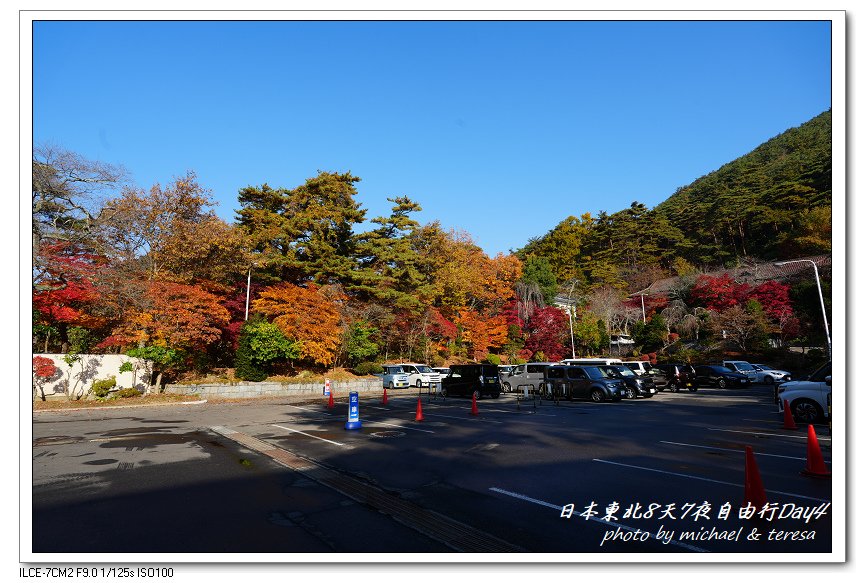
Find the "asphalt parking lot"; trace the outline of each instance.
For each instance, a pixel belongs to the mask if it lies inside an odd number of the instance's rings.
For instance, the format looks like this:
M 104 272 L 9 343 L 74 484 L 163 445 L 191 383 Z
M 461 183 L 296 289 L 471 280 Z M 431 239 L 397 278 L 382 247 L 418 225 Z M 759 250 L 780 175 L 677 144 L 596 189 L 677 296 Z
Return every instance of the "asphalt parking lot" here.
M 519 403 L 511 393 L 478 402 L 479 415 L 470 415 L 470 398 L 432 399 L 424 392 L 421 397 L 423 421 L 416 421 L 418 390 L 390 391 L 388 404 L 372 398 L 360 401 L 361 429 L 346 431 L 347 403 L 340 398 L 332 411 L 321 403 L 255 402 L 231 405 L 208 404 L 126 410 L 34 414 L 33 552 L 226 553 L 493 553 L 516 552 L 593 556 L 595 561 L 616 553 L 829 553 L 832 548 L 831 479 L 805 476 L 807 428 L 784 430 L 768 385 L 739 390 L 704 389 L 616 403 L 563 402 Z M 768 503 L 776 505 L 762 517 L 740 517 L 745 491 L 746 446 L 751 446 Z M 824 463 L 831 469 L 831 429 L 819 424 L 815 429 Z

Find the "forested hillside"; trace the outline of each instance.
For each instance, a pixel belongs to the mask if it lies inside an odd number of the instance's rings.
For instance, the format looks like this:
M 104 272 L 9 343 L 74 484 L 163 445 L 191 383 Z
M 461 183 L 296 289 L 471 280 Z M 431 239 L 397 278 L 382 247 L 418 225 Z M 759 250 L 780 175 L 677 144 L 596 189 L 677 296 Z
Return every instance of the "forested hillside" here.
M 530 242 L 517 253 L 523 259 L 530 256 L 547 258 L 559 282 L 577 280 L 594 287 L 608 285 L 624 289 L 640 289 L 653 279 L 730 263 L 742 257 L 770 260 L 831 252 L 831 111 L 827 111 L 799 127 L 791 129 L 768 141 L 749 153 L 682 188 L 652 210 L 635 201 L 629 208 L 609 214 L 570 216 L 545 235 Z

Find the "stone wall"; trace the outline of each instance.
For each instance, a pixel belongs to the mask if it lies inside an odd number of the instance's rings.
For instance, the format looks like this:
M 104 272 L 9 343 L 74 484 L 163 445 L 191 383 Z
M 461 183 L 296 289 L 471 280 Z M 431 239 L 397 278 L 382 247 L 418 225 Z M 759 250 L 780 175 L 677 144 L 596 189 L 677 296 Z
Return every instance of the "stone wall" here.
M 200 384 L 196 385 L 176 384 L 167 385 L 164 392 L 169 394 L 192 395 L 205 399 L 212 398 L 225 398 L 229 399 L 263 397 L 281 397 L 314 398 L 323 397 L 324 383 L 320 381 L 307 383 L 279 383 L 278 382 L 240 382 L 236 384 Z M 347 397 L 350 391 L 356 391 L 360 394 L 381 394 L 383 390 L 381 378 L 362 378 L 349 381 L 331 381 L 331 390 L 335 398 Z

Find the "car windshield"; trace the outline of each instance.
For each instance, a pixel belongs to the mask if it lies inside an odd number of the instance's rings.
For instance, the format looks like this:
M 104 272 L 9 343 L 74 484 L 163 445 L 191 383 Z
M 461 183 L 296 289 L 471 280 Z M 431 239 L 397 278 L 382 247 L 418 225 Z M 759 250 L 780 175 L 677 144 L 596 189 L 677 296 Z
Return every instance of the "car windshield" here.
M 621 376 L 626 377 L 633 377 L 637 376 L 635 372 L 629 368 L 625 366 L 614 366 L 609 368 L 611 368 L 617 371 Z
M 735 363 L 737 368 L 741 370 L 755 370 L 751 364 L 749 363 L 742 362 L 739 362 Z
M 434 372 L 429 366 L 425 365 L 421 365 L 417 366 L 418 371 L 422 373 L 430 373 Z
M 609 374 L 597 367 L 585 367 L 584 369 L 590 379 L 594 380 L 598 380 L 607 378 L 611 378 L 612 375 Z

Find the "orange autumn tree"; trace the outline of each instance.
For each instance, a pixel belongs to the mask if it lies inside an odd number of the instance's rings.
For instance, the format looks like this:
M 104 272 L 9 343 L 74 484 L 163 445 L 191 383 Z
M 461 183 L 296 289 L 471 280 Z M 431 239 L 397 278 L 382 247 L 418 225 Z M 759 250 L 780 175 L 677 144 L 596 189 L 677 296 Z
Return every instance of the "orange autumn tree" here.
M 337 303 L 344 300 L 341 295 L 332 293 L 311 283 L 304 288 L 287 282 L 265 289 L 253 303 L 253 310 L 269 317 L 286 337 L 302 342 L 301 357 L 323 366 L 327 366 L 333 363 L 339 349 L 343 333 Z
M 467 309 L 459 313 L 456 322 L 461 330 L 461 338 L 464 343 L 469 344 L 471 348 L 469 356 L 476 360 L 481 360 L 488 354 L 490 347 L 500 347 L 506 343 L 508 338 L 508 327 L 506 318 L 502 315 L 490 316 L 485 316 L 475 311 Z
M 149 282 L 146 290 L 145 305 L 130 312 L 106 344 L 123 345 L 145 345 L 166 347 L 187 351 L 200 351 L 221 337 L 223 327 L 229 323 L 229 312 L 221 305 L 219 297 L 198 287 L 170 282 Z

